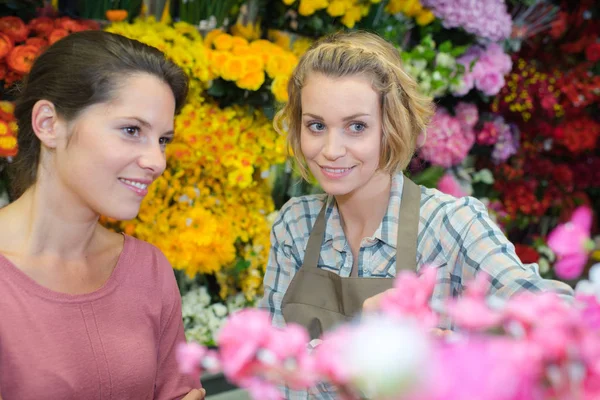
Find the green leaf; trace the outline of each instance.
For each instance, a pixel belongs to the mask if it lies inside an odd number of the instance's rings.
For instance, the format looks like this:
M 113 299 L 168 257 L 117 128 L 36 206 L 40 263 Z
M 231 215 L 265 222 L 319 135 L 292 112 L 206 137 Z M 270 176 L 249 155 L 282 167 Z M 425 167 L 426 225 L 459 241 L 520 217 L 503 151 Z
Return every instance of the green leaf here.
M 445 168 L 437 166 L 433 166 L 428 168 L 419 174 L 411 177 L 414 182 L 420 185 L 430 188 L 435 188 L 438 182 L 445 172 Z
M 450 53 L 452 49 L 452 44 L 449 40 L 445 41 L 438 47 L 439 52 L 448 53 Z
M 208 88 L 207 93 L 212 96 L 217 97 L 221 97 L 225 95 L 225 85 L 223 80 L 222 79 L 218 79 L 213 81 L 211 86 Z

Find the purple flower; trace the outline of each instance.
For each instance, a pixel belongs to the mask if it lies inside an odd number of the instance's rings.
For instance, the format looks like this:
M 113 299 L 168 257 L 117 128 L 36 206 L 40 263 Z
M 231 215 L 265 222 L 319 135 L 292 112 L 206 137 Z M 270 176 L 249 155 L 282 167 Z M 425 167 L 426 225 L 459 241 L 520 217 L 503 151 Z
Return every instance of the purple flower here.
M 492 159 L 495 164 L 501 163 L 507 160 L 511 156 L 517 153 L 519 146 L 519 132 L 517 127 L 513 124 L 510 125 L 506 123 L 502 117 L 497 117 L 494 121 L 498 134 L 498 138 L 494 146 L 492 153 Z

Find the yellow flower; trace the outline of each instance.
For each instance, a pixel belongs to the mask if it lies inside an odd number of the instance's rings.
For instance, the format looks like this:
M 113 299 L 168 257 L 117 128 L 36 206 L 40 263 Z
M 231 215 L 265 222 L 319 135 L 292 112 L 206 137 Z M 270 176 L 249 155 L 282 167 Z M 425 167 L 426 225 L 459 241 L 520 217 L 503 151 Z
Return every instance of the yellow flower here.
M 249 72 L 241 78 L 236 81 L 237 86 L 243 89 L 254 91 L 258 90 L 261 87 L 265 80 L 265 75 L 262 70 L 258 71 Z
M 233 44 L 233 37 L 230 35 L 226 33 L 221 33 L 221 34 L 215 37 L 213 41 L 213 44 L 216 50 L 228 50 L 232 48 Z
M 264 69 L 264 62 L 262 58 L 258 55 L 256 54 L 248 54 L 243 57 L 245 64 L 247 73 L 248 72 L 262 72 Z
M 290 53 L 286 54 L 276 54 L 270 57 L 266 65 L 266 71 L 270 78 L 274 78 L 280 75 L 290 75 L 295 67 L 297 63 L 297 58 Z
M 14 103 L 13 103 L 9 101 L 0 101 L 0 110 L 1 110 L 6 113 L 10 114 L 14 114 L 14 107 L 15 109 Z
M 276 76 L 272 83 L 271 91 L 275 97 L 276 101 L 281 102 L 287 102 L 289 98 L 287 88 L 289 80 L 289 76 Z
M 289 5 L 288 6 L 293 4 L 296 0 L 282 0 L 282 1 L 285 5 Z
M 342 0 L 333 0 L 329 5 L 327 9 L 327 13 L 331 16 L 336 17 L 343 16 L 346 11 L 348 4 L 346 1 Z
M 309 16 L 313 14 L 318 10 L 326 8 L 329 4 L 328 0 L 300 0 L 300 4 L 298 10 L 299 14 L 303 16 Z
M 249 23 L 245 25 L 238 21 L 231 29 L 231 31 L 234 35 L 243 37 L 248 40 L 252 40 L 260 38 L 261 32 L 260 23 L 258 22 L 255 24 Z
M 423 26 L 427 25 L 434 21 L 435 19 L 435 15 L 429 10 L 424 10 L 417 16 L 416 21 L 418 25 Z
M 360 7 L 354 6 L 350 8 L 349 8 L 343 16 L 342 16 L 341 20 L 342 24 L 351 29 L 354 27 L 355 23 L 361 19 L 362 17 L 362 11 Z
M 207 33 L 204 39 L 204 44 L 205 46 L 210 48 L 213 43 L 215 38 L 223 33 L 224 32 L 220 29 L 213 29 Z

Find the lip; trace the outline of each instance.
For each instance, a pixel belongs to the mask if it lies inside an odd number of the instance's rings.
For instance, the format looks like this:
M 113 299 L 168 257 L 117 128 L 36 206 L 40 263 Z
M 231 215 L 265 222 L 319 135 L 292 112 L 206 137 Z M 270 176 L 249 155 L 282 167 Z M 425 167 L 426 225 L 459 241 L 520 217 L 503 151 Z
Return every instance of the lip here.
M 330 179 L 340 179 L 350 174 L 355 166 L 349 167 L 345 167 L 323 166 L 320 165 L 321 173 L 326 177 Z M 339 171 L 333 171 L 337 169 Z
M 140 197 L 145 197 L 148 193 L 148 187 L 152 182 L 152 180 L 145 179 L 141 179 L 129 178 L 119 177 L 118 181 L 133 192 Z M 130 184 L 124 180 L 134 183 L 142 184 L 148 186 L 145 188 L 140 188 L 136 186 Z

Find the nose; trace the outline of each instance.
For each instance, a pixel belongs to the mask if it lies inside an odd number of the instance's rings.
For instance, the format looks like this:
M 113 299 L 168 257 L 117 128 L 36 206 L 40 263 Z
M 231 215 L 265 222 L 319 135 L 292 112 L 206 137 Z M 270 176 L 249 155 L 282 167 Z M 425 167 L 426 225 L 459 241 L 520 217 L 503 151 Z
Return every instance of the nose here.
M 139 158 L 138 161 L 139 166 L 145 170 L 152 172 L 153 177 L 157 177 L 161 175 L 166 168 L 166 156 L 162 147 L 159 143 L 152 143 L 145 147 L 143 152 Z
M 346 149 L 343 138 L 343 135 L 333 131 L 330 131 L 326 136 L 324 146 L 322 151 L 325 158 L 332 161 L 344 156 L 346 152 Z

